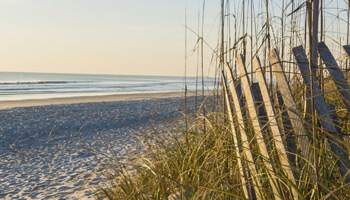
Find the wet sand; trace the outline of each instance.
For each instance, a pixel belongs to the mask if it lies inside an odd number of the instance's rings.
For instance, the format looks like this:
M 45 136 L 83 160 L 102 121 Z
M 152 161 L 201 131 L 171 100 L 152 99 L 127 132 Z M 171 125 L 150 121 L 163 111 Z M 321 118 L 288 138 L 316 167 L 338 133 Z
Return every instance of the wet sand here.
M 147 99 L 162 98 L 183 97 L 185 92 L 165 92 L 163 93 L 146 93 L 124 94 L 109 95 L 101 96 L 92 96 L 80 97 L 58 98 L 47 99 L 33 100 L 28 100 L 8 101 L 4 101 L 0 102 L 0 109 L 3 109 L 17 107 L 42 106 L 43 105 L 66 104 L 82 103 L 95 102 L 104 102 L 119 101 L 138 100 Z M 189 92 L 188 96 L 192 96 L 196 93 L 192 92 Z

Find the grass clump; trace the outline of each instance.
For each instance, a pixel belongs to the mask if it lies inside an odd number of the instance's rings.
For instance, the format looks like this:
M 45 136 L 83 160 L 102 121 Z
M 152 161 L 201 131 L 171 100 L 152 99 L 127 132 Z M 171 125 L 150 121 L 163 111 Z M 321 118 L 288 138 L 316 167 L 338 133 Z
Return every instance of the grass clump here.
M 239 198 L 243 196 L 241 189 L 240 180 L 238 176 L 238 172 L 231 133 L 228 126 L 219 126 L 216 122 L 218 116 L 209 114 L 206 119 L 206 131 L 202 129 L 203 118 L 200 117 L 196 119 L 194 124 L 189 127 L 187 131 L 180 129 L 163 134 L 159 134 L 150 141 L 146 138 L 142 138 L 145 145 L 146 152 L 141 156 L 131 162 L 133 172 L 128 171 L 121 165 L 114 170 L 119 176 L 110 177 L 108 187 L 99 189 L 97 196 L 100 200 L 105 197 L 109 199 L 226 199 Z

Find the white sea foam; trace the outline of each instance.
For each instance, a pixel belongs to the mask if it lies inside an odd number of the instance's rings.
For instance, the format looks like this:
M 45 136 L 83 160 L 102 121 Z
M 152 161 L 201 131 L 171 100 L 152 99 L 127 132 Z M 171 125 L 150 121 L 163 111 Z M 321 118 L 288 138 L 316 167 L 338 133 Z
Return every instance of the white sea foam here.
M 184 77 L 143 76 L 113 75 L 72 74 L 56 74 L 34 73 L 0 72 L 0 101 L 39 99 L 70 97 L 88 96 L 117 94 L 138 93 L 161 92 L 167 92 L 184 91 Z M 187 78 L 187 90 L 196 90 L 196 78 Z M 212 89 L 213 87 L 212 79 L 206 79 L 205 85 L 206 89 Z M 201 83 L 197 82 L 198 89 L 201 87 Z

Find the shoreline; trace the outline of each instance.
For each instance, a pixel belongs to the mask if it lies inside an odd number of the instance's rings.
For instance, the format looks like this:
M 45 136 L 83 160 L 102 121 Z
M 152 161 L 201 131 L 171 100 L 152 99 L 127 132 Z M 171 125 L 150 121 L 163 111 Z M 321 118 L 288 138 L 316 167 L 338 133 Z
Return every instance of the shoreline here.
M 179 92 L 168 92 L 146 93 L 138 93 L 126 94 L 104 95 L 92 96 L 72 97 L 56 98 L 46 99 L 24 100 L 4 101 L 0 102 L 0 110 L 8 109 L 18 107 L 23 107 L 40 106 L 51 105 L 70 104 L 81 103 L 104 102 L 126 101 L 139 100 L 150 99 L 171 98 L 180 97 L 184 97 L 184 91 Z M 187 96 L 194 96 L 196 92 L 192 91 L 188 91 Z M 206 90 L 204 95 L 208 95 L 211 91 Z M 201 91 L 199 91 L 198 94 L 201 95 Z

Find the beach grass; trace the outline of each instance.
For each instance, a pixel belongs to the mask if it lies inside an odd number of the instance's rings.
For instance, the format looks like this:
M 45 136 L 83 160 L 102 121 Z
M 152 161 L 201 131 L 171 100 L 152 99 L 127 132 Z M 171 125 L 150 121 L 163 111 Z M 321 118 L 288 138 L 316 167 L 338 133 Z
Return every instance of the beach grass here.
M 144 145 L 145 152 L 126 164 L 122 164 L 117 161 L 116 166 L 110 173 L 106 173 L 107 181 L 104 187 L 96 188 L 96 199 L 103 199 L 246 199 L 240 173 L 239 158 L 246 166 L 249 161 L 242 157 L 237 157 L 233 135 L 218 88 L 215 97 L 218 109 L 205 108 L 198 110 L 194 116 L 187 116 L 174 123 L 181 125 L 174 129 L 166 130 L 167 134 L 155 133 L 156 137 L 144 137 L 140 140 Z M 267 57 L 269 51 L 275 48 L 281 55 L 284 71 L 288 76 L 294 97 L 301 115 L 306 116 L 311 114 L 304 110 L 306 93 L 305 86 L 293 56 L 292 49 L 299 45 L 303 45 L 314 61 L 317 56 L 316 46 L 318 35 L 323 42 L 327 35 L 328 44 L 335 42 L 337 47 L 342 47 L 336 40 L 343 39 L 325 30 L 326 24 L 323 16 L 326 12 L 325 1 L 321 1 L 321 30 L 317 35 L 318 27 L 311 23 L 311 12 L 319 9 L 312 9 L 309 1 L 291 1 L 287 4 L 282 3 L 281 16 L 272 16 L 270 12 L 277 10 L 270 7 L 278 1 L 266 1 L 255 8 L 253 1 L 244 1 L 239 5 L 235 5 L 231 13 L 229 5 L 226 12 L 222 5 L 221 43 L 216 46 L 221 46 L 220 55 L 218 48 L 213 48 L 213 57 L 221 62 L 215 66 L 216 75 L 220 73 L 226 61 L 230 63 L 236 79 L 239 78 L 234 60 L 241 53 L 245 59 L 247 67 L 251 67 L 250 74 L 253 82 L 254 74 L 252 63 L 253 58 L 261 56 L 264 71 L 268 77 L 269 88 L 274 94 L 276 89 L 273 83 L 273 74 Z M 310 152 L 306 157 L 302 156 L 300 146 L 296 149 L 288 147 L 288 155 L 292 158 L 291 166 L 294 173 L 296 183 L 283 173 L 284 166 L 279 160 L 270 135 L 267 130 L 264 135 L 271 158 L 267 160 L 260 152 L 257 143 L 251 122 L 247 116 L 245 120 L 246 126 L 245 132 L 251 140 L 249 146 L 254 156 L 254 164 L 259 172 L 256 177 L 248 176 L 249 188 L 254 188 L 256 197 L 263 199 L 293 199 L 292 190 L 296 191 L 299 199 L 350 199 L 350 187 L 343 178 L 337 164 L 343 160 L 331 151 L 330 145 L 332 134 L 324 131 L 321 125 L 321 117 L 312 112 L 312 121 L 304 120 L 310 140 Z M 334 83 L 323 68 L 324 63 L 318 62 L 319 72 L 313 75 L 317 77 L 327 104 L 334 104 L 337 119 L 332 122 L 343 136 L 346 156 L 350 156 L 349 145 L 350 122 L 349 115 Z M 202 25 L 198 30 L 198 39 L 201 43 L 196 50 L 203 71 L 203 43 L 208 44 L 203 37 L 204 12 L 205 2 L 203 0 Z M 277 191 L 274 191 L 269 182 L 271 178 L 278 182 Z M 234 23 L 234 39 L 230 38 L 230 24 Z M 261 186 L 257 187 L 252 179 L 259 177 L 261 181 Z M 294 133 L 283 130 L 285 140 Z M 266 168 L 264 160 L 273 166 L 273 172 Z M 277 115 L 282 125 L 287 119 Z M 348 60 L 345 65 L 340 65 L 341 69 L 348 68 Z M 249 10 L 246 6 L 250 6 L 252 10 L 245 14 Z M 241 25 L 241 29 L 237 29 L 237 23 Z M 251 27 L 247 27 L 249 18 Z M 220 89 L 220 80 L 216 83 Z M 247 15 L 258 16 L 248 18 Z M 349 40 L 349 34 L 347 34 L 347 44 Z M 338 24 L 341 18 L 337 16 Z M 312 91 L 310 99 L 314 98 Z M 349 18 L 345 24 L 349 25 Z M 240 147 L 241 151 L 247 150 Z M 251 51 L 247 51 L 250 45 Z M 252 3 L 247 5 L 243 2 Z M 337 52 L 339 58 L 341 53 Z M 268 121 L 265 127 L 269 126 Z M 225 34 L 226 29 L 229 33 Z
M 107 180 L 104 187 L 96 188 L 96 199 L 223 199 L 245 199 L 240 177 L 238 161 L 235 151 L 232 132 L 222 108 L 210 112 L 204 117 L 201 111 L 174 122 L 177 126 L 168 130 L 163 133 L 153 132 L 150 137 L 144 137 L 140 139 L 144 146 L 145 151 L 141 155 L 135 156 L 127 164 L 116 161 L 116 168 L 106 174 Z M 255 164 L 260 173 L 258 175 L 262 181 L 262 187 L 255 188 L 256 194 L 261 195 L 262 199 L 271 199 L 276 195 L 283 199 L 292 199 L 289 192 L 291 188 L 296 188 L 300 199 L 350 199 L 350 190 L 336 166 L 341 159 L 330 150 L 327 135 L 319 131 L 317 143 L 311 142 L 310 155 L 313 151 L 317 151 L 318 168 L 316 172 L 314 162 L 310 162 L 310 157 L 301 157 L 300 149 L 295 152 L 288 152 L 294 159 L 292 166 L 297 181 L 297 185 L 282 173 L 283 166 L 276 158 L 275 150 L 271 149 L 272 160 L 269 160 L 275 170 L 275 175 L 265 168 L 263 161 L 264 157 L 259 152 L 256 143 L 253 139 L 250 146 L 256 160 Z M 335 105 L 339 120 L 335 122 L 339 129 L 344 133 L 349 133 L 349 121 L 343 108 L 343 102 L 339 101 L 337 90 L 329 79 L 325 79 L 325 95 L 327 102 Z M 273 193 L 268 181 L 269 178 L 275 178 L 280 184 L 278 194 Z M 250 121 L 246 120 L 248 125 L 246 132 L 249 137 L 254 138 L 254 134 Z M 295 94 L 302 93 L 303 88 L 294 90 Z M 302 101 L 298 103 L 301 112 L 303 112 Z M 347 152 L 349 156 L 349 144 L 346 143 Z M 247 181 L 252 185 L 251 179 Z M 309 134 L 313 133 L 310 128 Z M 245 163 L 249 161 L 242 159 Z M 203 126 L 203 118 L 205 122 Z
M 112 177 L 112 187 L 99 189 L 98 197 L 107 197 L 110 199 L 166 199 L 171 198 L 176 199 L 180 197 L 204 198 L 208 198 L 216 196 L 222 198 L 237 197 L 241 197 L 239 177 L 236 176 L 238 170 L 235 164 L 234 149 L 230 132 L 227 126 L 219 126 L 216 122 L 218 115 L 217 114 L 209 114 L 205 119 L 207 123 L 205 132 L 204 134 L 202 122 L 203 118 L 199 116 L 195 119 L 187 131 L 180 128 L 170 131 L 167 134 L 155 136 L 151 142 L 146 138 L 144 140 L 146 152 L 139 158 L 130 163 L 134 171 L 131 173 L 127 172 L 124 167 L 120 165 L 116 170 L 120 176 L 118 177 Z

